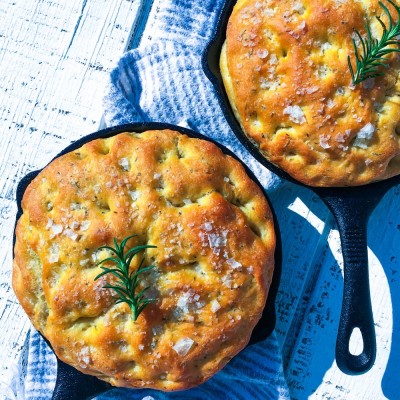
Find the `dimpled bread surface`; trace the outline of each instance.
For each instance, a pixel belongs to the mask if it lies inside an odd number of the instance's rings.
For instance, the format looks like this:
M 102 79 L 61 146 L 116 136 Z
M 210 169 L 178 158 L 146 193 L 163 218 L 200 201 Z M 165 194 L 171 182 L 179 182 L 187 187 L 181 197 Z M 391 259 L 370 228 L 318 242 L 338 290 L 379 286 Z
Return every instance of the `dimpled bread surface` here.
M 241 164 L 208 141 L 191 138 L 170 130 L 124 133 L 108 138 L 95 140 L 54 160 L 30 183 L 22 199 L 23 213 L 17 224 L 13 280 L 14 291 L 33 324 L 50 342 L 58 357 L 83 372 L 94 375 L 116 386 L 153 388 L 169 391 L 189 388 L 203 382 L 219 370 L 248 343 L 252 330 L 261 317 L 272 277 L 274 265 L 275 236 L 271 211 L 261 190 L 248 176 Z M 155 245 L 133 260 L 131 267 L 136 269 L 143 255 L 145 265 L 155 264 L 154 269 L 143 274 L 140 288 L 151 286 L 146 294 L 158 300 L 147 306 L 134 323 L 127 304 L 115 304 L 116 293 L 102 286 L 115 282 L 110 274 L 94 280 L 101 271 L 98 262 L 112 254 L 97 249 L 104 244 L 113 245 L 114 237 L 120 241 L 130 235 L 138 235 L 128 241 L 127 249 L 139 245 Z
M 388 27 L 388 20 L 377 1 L 335 0 L 238 0 L 229 19 L 226 38 L 221 55 L 220 64 L 225 87 L 234 112 L 246 135 L 265 158 L 302 183 L 313 186 L 355 186 L 391 177 L 400 173 L 400 108 L 399 57 L 396 52 L 389 54 L 383 77 L 368 80 L 353 87 L 347 59 L 349 54 L 355 68 L 353 41 L 355 29 L 366 35 L 365 23 L 370 26 L 373 36 L 379 39 L 383 30 L 374 16 L 379 16 Z M 384 2 L 397 22 L 397 14 L 391 4 Z

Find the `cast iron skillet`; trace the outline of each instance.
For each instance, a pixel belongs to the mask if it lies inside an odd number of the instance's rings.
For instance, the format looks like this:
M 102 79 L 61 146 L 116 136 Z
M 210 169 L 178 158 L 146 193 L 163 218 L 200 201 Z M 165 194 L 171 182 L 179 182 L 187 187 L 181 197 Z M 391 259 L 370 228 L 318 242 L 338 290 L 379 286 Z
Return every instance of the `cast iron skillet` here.
M 57 378 L 52 400 L 88 400 L 114 387 L 92 376 L 83 374 L 74 368 L 66 364 L 57 358 Z M 233 152 L 211 139 L 188 129 L 168 124 L 160 123 L 139 123 L 135 124 L 129 124 L 105 129 L 91 134 L 82 138 L 70 145 L 61 152 L 55 158 L 79 148 L 84 144 L 94 139 L 111 137 L 123 132 L 137 132 L 139 133 L 150 130 L 156 130 L 169 129 L 177 131 L 190 137 L 197 138 L 210 141 L 217 145 L 223 152 L 241 162 L 250 178 L 257 184 L 266 196 L 265 191 L 254 175 L 239 159 Z M 261 319 L 254 329 L 249 344 L 257 343 L 265 339 L 270 335 L 274 328 L 276 319 L 275 312 L 275 299 L 278 288 L 281 269 L 281 240 L 279 230 L 274 212 L 271 208 L 273 214 L 276 236 L 275 263 L 275 268 L 267 302 Z M 16 219 L 17 222 L 22 214 L 21 202 L 25 191 L 30 182 L 39 174 L 40 170 L 30 173 L 21 180 L 17 188 L 16 196 L 18 209 Z M 49 346 L 51 344 L 45 339 Z M 13 248 L 15 244 L 15 235 Z
M 353 375 L 365 373 L 372 367 L 376 356 L 376 341 L 371 305 L 368 272 L 367 238 L 367 223 L 370 215 L 375 207 L 389 189 L 400 183 L 400 176 L 395 177 L 379 182 L 357 187 L 318 188 L 307 186 L 297 181 L 275 165 L 266 160 L 261 154 L 256 146 L 246 137 L 231 108 L 223 83 L 219 66 L 219 60 L 222 47 L 226 37 L 226 28 L 236 0 L 228 0 L 225 5 L 220 15 L 215 34 L 206 48 L 202 60 L 203 70 L 212 83 L 216 90 L 219 102 L 226 119 L 236 136 L 253 156 L 263 165 L 283 179 L 311 189 L 321 198 L 335 217 L 340 234 L 344 261 L 344 286 L 342 307 L 336 345 L 336 362 L 342 372 Z M 355 328 L 359 328 L 361 332 L 364 346 L 361 354 L 357 355 L 350 354 L 349 343 L 352 332 Z

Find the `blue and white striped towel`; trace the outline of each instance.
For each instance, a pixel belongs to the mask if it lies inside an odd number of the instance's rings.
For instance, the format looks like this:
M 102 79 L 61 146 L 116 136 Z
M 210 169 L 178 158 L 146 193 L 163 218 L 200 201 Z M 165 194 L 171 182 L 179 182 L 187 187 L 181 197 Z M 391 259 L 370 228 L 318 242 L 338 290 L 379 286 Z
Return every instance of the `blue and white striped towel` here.
M 212 86 L 202 71 L 201 55 L 213 33 L 225 0 L 164 0 L 158 10 L 157 18 L 146 26 L 139 47 L 125 54 L 110 75 L 110 82 L 104 104 L 106 125 L 111 126 L 132 122 L 155 121 L 186 126 L 218 141 L 232 150 L 250 167 L 267 190 L 272 190 L 279 185 L 279 180 L 254 160 L 233 135 L 222 114 Z M 274 333 L 263 342 L 248 347 L 236 357 L 219 373 L 203 385 L 188 391 L 167 394 L 151 390 L 114 389 L 98 397 L 99 400 L 114 399 L 218 399 L 222 398 L 239 400 L 258 399 L 262 400 L 289 399 L 289 392 L 284 376 L 278 342 Z M 51 399 L 51 389 L 54 385 L 56 369 L 54 357 L 38 334 L 32 332 L 30 337 L 25 387 L 25 400 Z

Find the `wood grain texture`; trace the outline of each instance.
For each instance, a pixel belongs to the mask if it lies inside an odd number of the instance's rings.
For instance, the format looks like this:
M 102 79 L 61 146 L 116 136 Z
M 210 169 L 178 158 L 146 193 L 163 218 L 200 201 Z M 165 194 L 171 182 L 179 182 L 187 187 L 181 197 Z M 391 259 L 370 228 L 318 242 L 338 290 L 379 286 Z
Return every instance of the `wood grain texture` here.
M 15 197 L 16 187 L 21 178 L 29 172 L 44 166 L 62 149 L 71 142 L 98 129 L 102 114 L 102 99 L 109 72 L 124 51 L 138 10 L 139 1 L 68 0 L 41 1 L 37 0 L 9 0 L 0 4 L 0 157 L 0 313 L 0 352 L 3 358 L 0 370 L 0 380 L 5 380 L 21 349 L 29 324 L 10 287 L 10 273 L 12 261 L 12 235 L 16 210 Z

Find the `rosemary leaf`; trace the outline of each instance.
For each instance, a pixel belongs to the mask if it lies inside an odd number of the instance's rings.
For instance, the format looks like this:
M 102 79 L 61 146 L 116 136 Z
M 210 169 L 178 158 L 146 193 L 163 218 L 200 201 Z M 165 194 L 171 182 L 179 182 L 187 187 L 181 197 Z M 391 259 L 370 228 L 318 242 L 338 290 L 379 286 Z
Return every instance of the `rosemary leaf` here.
M 118 296 L 114 304 L 127 303 L 131 310 L 133 320 L 136 321 L 140 314 L 148 304 L 155 302 L 157 299 L 145 298 L 145 292 L 151 288 L 148 286 L 136 293 L 141 282 L 138 276 L 154 268 L 154 265 L 143 267 L 144 258 L 142 258 L 138 267 L 136 270 L 130 271 L 130 265 L 133 258 L 141 252 L 147 249 L 157 247 L 150 245 L 142 245 L 134 247 L 125 252 L 125 248 L 129 239 L 137 235 L 131 235 L 122 240 L 119 245 L 117 239 L 114 238 L 114 248 L 110 246 L 101 246 L 99 250 L 104 249 L 108 250 L 115 254 L 115 257 L 109 257 L 97 263 L 103 271 L 94 278 L 94 281 L 105 275 L 110 274 L 117 278 L 117 282 L 111 284 L 107 284 L 102 288 L 107 288 L 114 291 Z M 113 262 L 115 267 L 110 268 L 102 264 Z
M 385 0 L 395 8 L 397 15 L 397 23 L 395 23 L 391 14 L 387 6 L 380 1 L 379 4 L 388 18 L 388 28 L 384 23 L 379 16 L 376 17 L 383 29 L 382 36 L 379 40 L 372 37 L 372 34 L 369 25 L 366 26 L 367 36 L 363 38 L 361 34 L 356 30 L 355 32 L 360 42 L 361 48 L 359 51 L 355 38 L 353 42 L 355 60 L 355 71 L 350 58 L 348 55 L 348 63 L 353 85 L 355 85 L 367 79 L 385 75 L 381 67 L 387 67 L 387 60 L 384 56 L 393 52 L 400 52 L 400 48 L 390 47 L 387 46 L 400 46 L 400 42 L 396 38 L 400 33 L 400 7 L 395 4 L 392 0 Z

